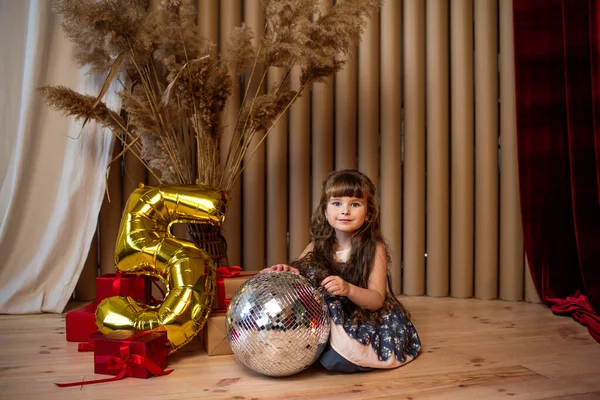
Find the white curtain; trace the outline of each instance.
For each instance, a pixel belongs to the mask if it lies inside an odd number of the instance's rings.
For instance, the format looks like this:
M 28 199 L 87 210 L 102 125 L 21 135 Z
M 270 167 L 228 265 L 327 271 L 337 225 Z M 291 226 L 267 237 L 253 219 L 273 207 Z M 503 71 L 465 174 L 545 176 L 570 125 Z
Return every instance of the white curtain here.
M 0 69 L 0 313 L 20 313 L 61 312 L 72 294 L 82 269 L 96 228 L 97 218 L 104 194 L 106 165 L 110 159 L 113 137 L 111 133 L 90 123 L 82 132 L 80 124 L 48 108 L 34 90 L 42 84 L 61 84 L 86 93 L 97 93 L 102 83 L 101 79 L 89 77 L 74 64 L 71 55 L 72 47 L 61 31 L 58 18 L 52 14 L 47 0 L 0 0 L 0 52 L 3 58 Z M 107 102 L 112 109 L 119 106 L 113 91 L 109 91 Z

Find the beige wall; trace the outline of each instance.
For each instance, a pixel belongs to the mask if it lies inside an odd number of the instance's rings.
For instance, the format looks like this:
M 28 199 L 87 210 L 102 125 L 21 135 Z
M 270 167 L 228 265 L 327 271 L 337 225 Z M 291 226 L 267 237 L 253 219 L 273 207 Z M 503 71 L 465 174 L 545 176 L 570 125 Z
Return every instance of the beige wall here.
M 518 200 L 511 0 L 390 0 L 374 15 L 344 70 L 324 83 L 316 83 L 300 97 L 255 156 L 232 194 L 233 202 L 224 227 L 230 264 L 254 270 L 296 258 L 309 241 L 309 219 L 318 199 L 322 179 L 331 169 L 359 167 L 375 181 L 380 193 L 382 228 L 392 250 L 391 280 L 396 294 L 491 298 L 537 301 L 525 269 Z M 259 0 L 198 0 L 198 22 L 204 35 L 216 41 L 242 21 L 242 9 L 246 23 L 256 29 L 263 25 Z M 110 175 L 111 193 L 123 193 L 113 205 L 104 205 L 98 237 L 101 272 L 110 271 L 121 205 L 138 181 L 146 176 L 135 160 L 125 159 L 127 176 Z M 234 90 L 225 120 L 235 118 L 240 100 L 239 88 Z M 269 71 L 269 83 L 276 80 L 281 71 Z M 96 255 L 92 255 L 89 268 L 93 269 Z

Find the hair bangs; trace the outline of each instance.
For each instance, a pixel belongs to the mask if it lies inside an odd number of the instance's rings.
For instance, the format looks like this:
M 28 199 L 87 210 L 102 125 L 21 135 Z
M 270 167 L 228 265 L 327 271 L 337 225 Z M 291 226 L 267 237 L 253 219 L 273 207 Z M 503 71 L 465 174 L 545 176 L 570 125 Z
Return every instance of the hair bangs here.
M 346 197 L 363 198 L 367 195 L 368 191 L 363 187 L 363 183 L 358 179 L 352 176 L 348 175 L 338 176 L 338 177 L 330 182 L 326 190 L 327 194 L 327 198 L 336 197 Z

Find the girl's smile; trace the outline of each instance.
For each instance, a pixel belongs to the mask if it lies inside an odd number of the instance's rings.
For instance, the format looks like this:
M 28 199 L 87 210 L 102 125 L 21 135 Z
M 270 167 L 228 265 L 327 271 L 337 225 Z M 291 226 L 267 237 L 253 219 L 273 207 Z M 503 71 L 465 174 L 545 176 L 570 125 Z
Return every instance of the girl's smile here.
M 339 233 L 351 233 L 359 229 L 367 219 L 366 210 L 367 212 L 366 202 L 365 198 L 345 197 L 331 197 L 328 202 L 325 212 L 325 215 L 330 225 Z

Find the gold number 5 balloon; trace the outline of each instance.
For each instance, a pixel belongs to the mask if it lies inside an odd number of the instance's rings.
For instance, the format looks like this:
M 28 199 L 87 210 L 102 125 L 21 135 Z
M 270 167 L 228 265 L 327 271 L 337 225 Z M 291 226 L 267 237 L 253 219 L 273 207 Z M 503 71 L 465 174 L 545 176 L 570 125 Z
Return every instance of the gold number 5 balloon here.
M 143 185 L 130 195 L 123 214 L 116 246 L 115 258 L 117 270 L 126 273 L 136 273 L 156 277 L 164 283 L 167 289 L 163 303 L 156 307 L 141 303 L 130 297 L 115 296 L 103 300 L 97 307 L 96 322 L 100 332 L 105 333 L 119 329 L 149 330 L 162 326 L 166 328 L 171 354 L 193 339 L 203 326 L 210 312 L 215 290 L 215 267 L 209 255 L 191 242 L 174 237 L 169 230 L 174 223 L 203 223 L 219 226 L 223 221 L 230 197 L 223 191 L 202 185 L 164 185 L 153 187 Z

